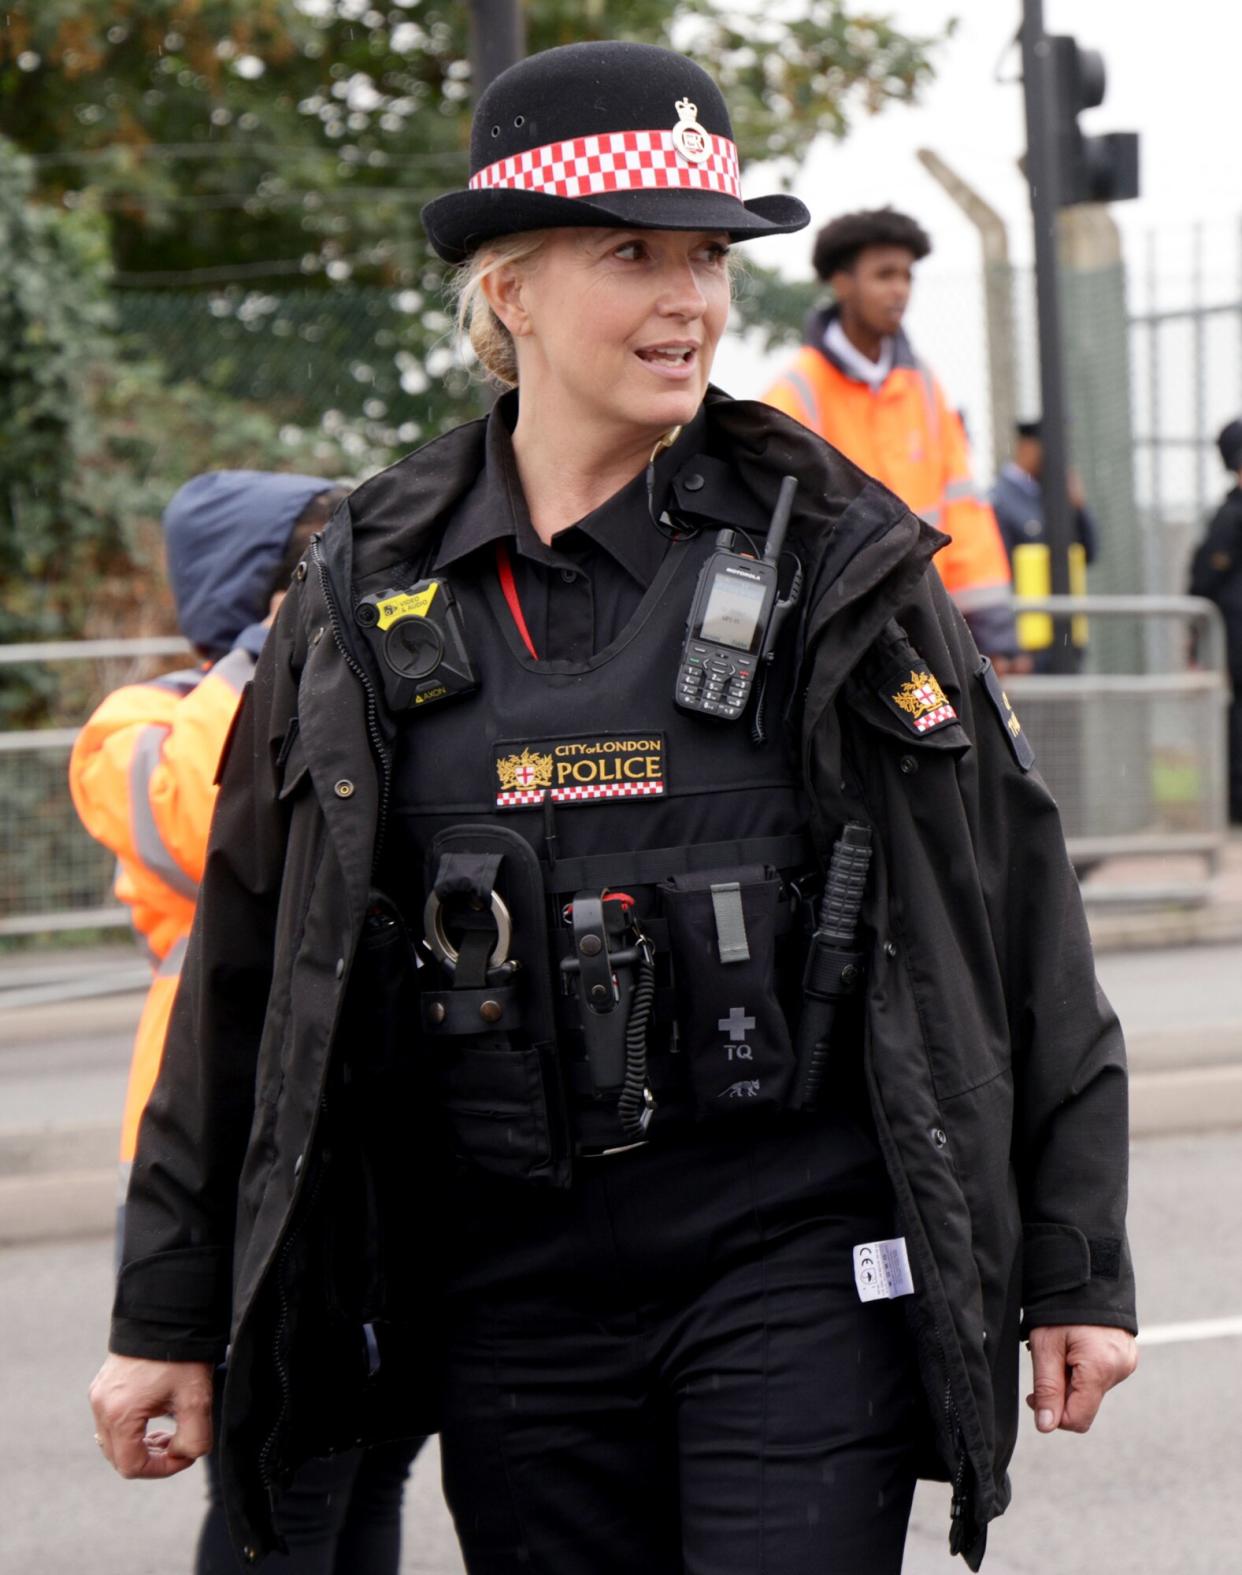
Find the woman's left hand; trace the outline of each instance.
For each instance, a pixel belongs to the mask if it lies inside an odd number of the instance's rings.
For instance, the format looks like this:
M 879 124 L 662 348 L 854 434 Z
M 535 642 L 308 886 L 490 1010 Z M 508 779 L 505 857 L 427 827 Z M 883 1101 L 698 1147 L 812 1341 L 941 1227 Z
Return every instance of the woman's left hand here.
M 1058 1429 L 1084 1433 L 1090 1428 L 1106 1391 L 1130 1376 L 1137 1366 L 1138 1356 L 1136 1338 L 1127 1331 L 1114 1327 L 1080 1325 L 1037 1327 L 1031 1331 L 1029 1340 L 1034 1374 L 1033 1393 L 1027 1396 L 1027 1404 L 1034 1412 L 1038 1430 L 1047 1434 Z

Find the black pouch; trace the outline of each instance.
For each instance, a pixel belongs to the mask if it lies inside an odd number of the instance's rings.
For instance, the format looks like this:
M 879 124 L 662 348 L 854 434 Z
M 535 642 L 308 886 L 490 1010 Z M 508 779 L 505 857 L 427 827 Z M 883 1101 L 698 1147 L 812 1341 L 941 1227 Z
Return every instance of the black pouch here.
M 483 825 L 446 828 L 434 837 L 427 856 L 427 890 L 466 900 L 460 916 L 466 925 L 487 922 L 490 941 L 498 936 L 493 917 L 472 915 L 468 889 L 471 871 L 485 872 L 512 925 L 507 957 L 480 976 L 434 964 L 425 970 L 420 1008 L 421 1024 L 446 1137 L 454 1153 L 491 1174 L 562 1189 L 570 1183 L 572 1154 L 562 1072 L 556 1050 L 554 997 L 551 986 L 546 902 L 541 866 L 527 840 L 507 828 Z
M 752 866 L 734 870 L 702 872 L 675 877 L 660 888 L 673 962 L 679 1047 L 686 1058 L 698 1116 L 705 1119 L 719 1119 L 784 1108 L 796 1065 L 790 1031 L 779 997 L 777 941 L 787 915 L 784 884 L 770 869 Z

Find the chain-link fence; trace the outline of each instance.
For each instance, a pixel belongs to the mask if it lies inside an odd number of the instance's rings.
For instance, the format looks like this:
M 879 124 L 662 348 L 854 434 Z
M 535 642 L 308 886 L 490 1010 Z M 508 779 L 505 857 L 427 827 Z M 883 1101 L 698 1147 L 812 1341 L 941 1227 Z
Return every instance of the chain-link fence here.
M 210 291 L 118 289 L 115 294 L 120 349 L 157 359 L 168 382 L 194 382 L 214 393 L 256 405 L 294 429 L 325 430 L 335 437 L 346 426 L 362 426 L 371 442 L 396 450 L 408 449 L 434 433 L 444 414 L 446 392 L 464 420 L 475 413 L 472 389 L 458 362 L 450 316 L 434 300 L 442 282 L 435 278 L 426 289 L 341 286 L 330 289 L 260 289 L 234 285 Z M 443 337 L 426 349 L 428 333 Z
M 1227 421 L 1242 417 L 1242 222 L 1225 220 L 1150 233 L 1132 267 L 1139 307 L 1131 318 L 1134 361 L 1135 473 L 1139 502 L 1146 523 L 1147 573 L 1151 588 L 1185 586 L 1188 556 L 1228 484 L 1214 440 Z

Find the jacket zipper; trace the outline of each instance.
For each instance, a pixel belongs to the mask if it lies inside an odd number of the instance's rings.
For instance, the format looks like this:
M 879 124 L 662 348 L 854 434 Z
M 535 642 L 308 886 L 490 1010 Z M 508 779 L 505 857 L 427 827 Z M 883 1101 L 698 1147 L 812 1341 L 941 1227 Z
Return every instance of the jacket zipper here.
M 934 1307 L 928 1301 L 927 1305 L 944 1380 L 943 1408 L 954 1455 L 954 1473 L 952 1481 L 951 1516 L 949 1544 L 952 1555 L 961 1552 L 965 1544 L 970 1495 L 966 1480 L 969 1455 L 959 1413 L 953 1394 L 949 1363 L 942 1329 Z M 864 774 L 856 769 L 849 741 L 842 735 L 842 763 L 849 761 L 849 768 L 857 784 L 857 790 L 872 824 L 876 823 L 863 788 Z M 902 1180 L 908 1193 L 910 1186 L 904 1167 L 900 1165 Z M 875 1118 L 878 1130 L 883 1124 L 878 1113 Z M 891 1133 L 887 1133 L 888 1145 L 893 1146 Z M 809 747 L 806 761 L 809 768 Z M 885 1146 L 882 1132 L 881 1147 Z
M 283 1271 L 294 1237 L 290 1236 L 280 1254 L 275 1268 L 279 1311 L 279 1315 L 273 1340 L 272 1352 L 281 1394 L 281 1399 L 276 1418 L 260 1452 L 259 1459 L 260 1476 L 270 1500 L 274 1502 L 274 1487 L 271 1468 L 271 1457 L 275 1444 L 288 1412 L 291 1394 L 291 1382 L 284 1354 L 284 1338 L 288 1323 L 289 1304 L 283 1281 Z
M 967 1451 L 959 1416 L 953 1397 L 951 1382 L 948 1377 L 947 1361 L 938 1326 L 933 1318 L 933 1326 L 941 1353 L 941 1360 L 946 1372 L 944 1402 L 946 1415 L 954 1442 L 955 1468 L 952 1485 L 950 1534 L 949 1539 L 950 1552 L 955 1555 L 961 1552 L 965 1546 L 967 1530 L 967 1515 L 970 1503 L 970 1497 L 965 1485 L 967 1462 Z
M 289 1320 L 289 1303 L 284 1281 L 283 1271 L 302 1228 L 302 1221 L 286 1235 L 274 1268 L 279 1308 L 279 1313 L 272 1343 L 272 1355 L 281 1393 L 280 1408 L 259 1454 L 260 1477 L 271 1499 L 274 1485 L 271 1468 L 271 1457 L 289 1409 L 292 1385 L 285 1354 L 284 1340 Z M 320 1188 L 323 1172 L 320 1167 L 305 1206 L 307 1212 L 313 1209 Z M 327 1106 L 325 1099 L 320 1102 L 320 1112 Z
M 365 695 L 367 728 L 372 747 L 380 766 L 380 794 L 372 866 L 372 875 L 377 870 L 386 830 L 391 784 L 391 758 L 378 723 L 378 709 L 376 693 L 366 670 L 349 649 L 344 636 L 342 622 L 319 544 L 312 549 L 335 643 L 347 666 L 362 686 Z

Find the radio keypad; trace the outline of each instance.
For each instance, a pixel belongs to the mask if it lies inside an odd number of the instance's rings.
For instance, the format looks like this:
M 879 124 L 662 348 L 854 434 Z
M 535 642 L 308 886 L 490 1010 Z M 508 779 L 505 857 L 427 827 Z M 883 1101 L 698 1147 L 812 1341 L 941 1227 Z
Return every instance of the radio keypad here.
M 732 721 L 743 712 L 749 697 L 754 663 L 738 653 L 692 641 L 686 648 L 687 655 L 679 674 L 676 698 L 683 707 Z

